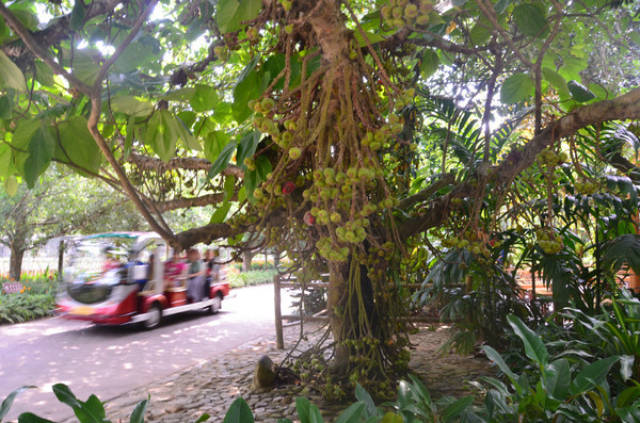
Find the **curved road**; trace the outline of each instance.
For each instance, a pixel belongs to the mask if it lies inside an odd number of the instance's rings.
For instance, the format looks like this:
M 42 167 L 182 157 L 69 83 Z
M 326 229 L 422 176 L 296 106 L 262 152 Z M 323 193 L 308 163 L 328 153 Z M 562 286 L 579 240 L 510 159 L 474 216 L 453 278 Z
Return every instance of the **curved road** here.
M 264 285 L 235 290 L 224 300 L 222 310 L 216 315 L 195 312 L 167 318 L 162 326 L 152 331 L 144 331 L 131 327 L 98 327 L 87 323 L 54 318 L 8 326 L 0 326 L 0 402 L 15 388 L 25 385 L 34 385 L 38 388 L 29 390 L 17 396 L 7 420 L 16 420 L 18 415 L 27 410 L 52 420 L 61 420 L 72 415 L 70 408 L 58 402 L 51 390 L 53 384 L 61 382 L 68 384 L 77 397 L 84 400 L 93 392 L 104 402 L 132 389 L 164 377 L 181 369 L 196 365 L 261 336 L 274 334 L 273 285 Z M 283 291 L 283 311 L 290 302 Z

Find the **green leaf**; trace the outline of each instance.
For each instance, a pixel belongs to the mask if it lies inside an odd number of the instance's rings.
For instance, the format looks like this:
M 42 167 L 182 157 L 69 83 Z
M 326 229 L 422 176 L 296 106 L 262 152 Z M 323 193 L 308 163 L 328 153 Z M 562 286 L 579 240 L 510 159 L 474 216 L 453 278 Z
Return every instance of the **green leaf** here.
M 540 365 L 545 365 L 548 361 L 548 352 L 541 338 L 532 330 L 528 327 L 515 315 L 508 315 L 507 319 L 515 333 L 522 341 L 524 345 L 526 355 Z
M 572 96 L 576 101 L 581 102 L 586 102 L 595 98 L 595 94 L 586 87 L 578 82 L 574 80 L 570 80 L 567 84 L 569 90 Z
M 18 419 L 18 423 L 55 423 L 55 422 L 42 418 L 34 414 L 29 412 L 26 412 L 19 415 Z
M 6 56 L 4 52 L 0 51 L 0 87 L 5 88 L 13 89 L 20 92 L 26 91 L 26 83 L 24 75 L 20 69 Z
M 214 212 L 210 220 L 209 224 L 216 224 L 224 222 L 230 208 L 231 204 L 231 199 L 233 195 L 234 191 L 236 178 L 233 176 L 226 176 L 224 183 L 224 193 L 223 202 L 221 206 Z
M 513 17 L 519 31 L 528 36 L 542 38 L 546 37 L 549 32 L 549 25 L 547 20 L 545 11 L 542 5 L 531 3 L 524 3 L 516 7 L 513 12 Z
M 0 422 L 7 415 L 14 401 L 16 396 L 28 389 L 37 388 L 34 386 L 22 386 L 22 387 L 14 390 L 5 398 L 0 406 Z
M 196 86 L 195 91 L 191 99 L 190 103 L 192 107 L 195 112 L 203 112 L 207 111 L 212 110 L 219 100 L 216 89 L 212 86 L 200 84 Z
M 442 418 L 444 422 L 458 421 L 461 414 L 469 408 L 473 402 L 474 398 L 473 396 L 467 396 L 457 400 L 446 408 L 442 413 Z
M 79 410 L 74 410 L 76 415 L 81 422 L 94 423 L 103 423 L 105 416 L 105 411 L 102 402 L 98 399 L 96 395 L 93 394 L 89 396 L 86 402 L 84 402 Z
M 564 359 L 559 359 L 551 363 L 543 369 L 543 386 L 548 393 L 555 399 L 559 401 L 564 401 L 568 393 L 571 381 L 571 375 L 568 360 Z
M 427 78 L 432 75 L 436 72 L 440 64 L 440 60 L 437 52 L 431 49 L 426 49 L 423 53 L 420 64 L 421 74 L 423 78 Z
M 493 31 L 493 27 L 489 21 L 483 15 L 475 24 L 470 31 L 469 35 L 471 42 L 475 45 L 482 45 L 486 43 L 489 39 Z
M 150 399 L 146 399 L 137 403 L 130 417 L 130 423 L 144 423 L 144 416 Z
M 10 146 L 7 144 L 0 144 L 0 178 L 7 178 L 14 171 L 12 163 L 12 152 Z
M 590 364 L 581 370 L 576 376 L 571 386 L 570 391 L 571 395 L 577 395 L 593 389 L 601 385 L 606 382 L 606 377 L 610 369 L 620 358 L 616 356 L 605 358 Z
M 75 31 L 82 29 L 86 13 L 86 8 L 84 4 L 84 0 L 75 0 L 75 3 L 71 13 L 70 24 L 71 29 Z
M 221 131 L 211 131 L 206 137 L 204 141 L 204 153 L 206 158 L 211 162 L 215 162 L 225 146 L 230 142 L 230 136 L 225 133 Z
M 73 408 L 82 408 L 82 402 L 76 398 L 76 397 L 67 385 L 61 383 L 53 385 L 52 389 L 57 399 L 61 402 Z
M 5 178 L 4 184 L 5 190 L 9 196 L 14 196 L 17 192 L 18 187 L 18 183 L 16 178 L 12 176 Z
M 172 120 L 174 128 L 174 130 L 177 135 L 179 140 L 181 140 L 183 144 L 186 149 L 191 150 L 201 151 L 202 147 L 198 141 L 191 133 L 185 124 L 182 119 L 176 116 L 172 116 Z
M 382 418 L 379 423 L 402 423 L 404 422 L 404 418 L 400 415 L 392 412 L 387 412 Z
M 113 97 L 110 101 L 111 108 L 113 112 L 126 114 L 127 115 L 137 117 L 145 117 L 153 112 L 153 105 L 149 102 L 130 95 L 120 95 L 122 96 Z
M 355 396 L 357 400 L 363 403 L 366 407 L 366 417 L 374 416 L 378 414 L 378 410 L 373 399 L 369 393 L 368 393 L 358 382 L 355 389 Z
M 89 85 L 93 85 L 98 75 L 100 69 L 97 62 L 97 58 L 100 52 L 95 52 L 92 55 L 90 50 L 82 51 L 84 50 L 75 50 L 73 58 L 73 75 L 75 76 L 83 82 Z
M 54 74 L 50 67 L 47 64 L 40 60 L 36 60 L 35 62 L 36 80 L 45 86 L 51 86 L 55 85 Z
M 101 166 L 103 156 L 100 150 L 88 129 L 86 117 L 80 116 L 74 116 L 59 125 L 59 129 L 60 137 L 56 146 L 55 158 L 67 163 L 71 162 L 96 174 Z
M 220 0 L 218 3 L 216 17 L 216 22 L 220 31 L 224 33 L 236 31 L 242 28 L 244 22 L 250 21 L 256 18 L 262 9 L 262 0 Z
M 494 362 L 505 375 L 515 384 L 518 377 L 513 372 L 508 366 L 500 354 L 496 350 L 489 346 L 485 345 L 482 348 L 488 359 Z
M 233 22 L 233 19 L 240 5 L 239 0 L 220 0 L 217 4 L 217 12 L 215 18 L 217 26 L 221 33 L 225 33 L 231 31 L 230 27 Z
M 260 57 L 256 56 L 245 68 L 239 77 L 233 92 L 234 97 L 233 108 L 233 115 L 238 123 L 242 122 L 253 113 L 248 106 L 249 101 L 259 98 L 268 86 L 270 77 L 270 72 L 265 73 L 256 69 L 256 65 Z
M 267 175 L 272 171 L 272 166 L 270 161 L 264 156 L 260 154 L 255 160 L 257 180 L 257 184 L 258 184 L 267 179 Z
M 53 156 L 55 148 L 55 140 L 50 128 L 43 122 L 38 129 L 34 133 L 30 141 L 28 151 L 28 156 L 24 164 L 24 177 L 29 189 L 33 187 L 37 179 L 47 168 Z
M 236 159 L 236 163 L 241 167 L 245 168 L 244 163 L 245 158 L 249 158 L 253 156 L 259 143 L 260 139 L 260 133 L 256 131 L 252 131 L 244 135 L 240 141 L 238 145 Z
M 252 412 L 245 400 L 241 398 L 237 398 L 232 404 L 227 412 L 223 421 L 223 423 L 254 423 L 254 418 Z
M 335 423 L 357 423 L 361 422 L 361 415 L 362 417 L 365 410 L 365 404 L 360 401 L 350 405 L 350 406 L 339 415 L 335 421 Z
M 12 114 L 13 106 L 13 105 L 12 101 L 10 97 L 5 95 L 5 96 L 0 97 L 0 119 L 10 119 Z
M 226 168 L 237 146 L 237 142 L 230 142 L 224 147 L 212 165 L 208 173 L 208 178 L 210 179 L 214 177 Z
M 568 95 L 569 91 L 567 83 L 563 77 L 557 72 L 549 68 L 545 67 L 542 70 L 544 79 L 551 83 L 552 86 L 557 90 L 558 94 L 563 95 Z
M 316 406 L 310 403 L 308 399 L 299 396 L 296 400 L 296 408 L 300 419 L 300 423 L 323 423 L 323 420 L 319 410 Z
M 193 423 L 201 423 L 206 421 L 210 419 L 211 416 L 209 414 L 205 413 L 204 413 Z
M 501 88 L 501 101 L 506 104 L 512 104 L 520 102 L 530 98 L 533 94 L 534 88 L 534 84 L 530 76 L 524 73 L 516 73 L 508 78 L 503 84 Z
M 145 144 L 149 145 L 160 158 L 162 160 L 166 162 L 174 156 L 176 147 L 177 136 L 173 119 L 168 110 L 163 109 L 154 113 L 148 123 L 145 133 Z
M 133 142 L 135 131 L 135 120 L 133 117 L 129 117 L 127 124 L 126 133 L 124 145 L 123 158 L 126 160 L 129 156 L 131 152 L 133 146 Z
M 624 382 L 628 381 L 633 375 L 633 366 L 636 358 L 632 355 L 621 355 L 620 358 L 620 374 Z

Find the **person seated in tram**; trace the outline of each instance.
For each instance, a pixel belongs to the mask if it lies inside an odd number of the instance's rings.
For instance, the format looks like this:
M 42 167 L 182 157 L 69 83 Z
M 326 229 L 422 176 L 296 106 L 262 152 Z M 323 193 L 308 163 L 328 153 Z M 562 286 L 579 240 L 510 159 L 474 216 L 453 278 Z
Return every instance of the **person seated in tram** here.
M 166 291 L 170 288 L 174 288 L 179 286 L 183 283 L 181 277 L 185 270 L 186 270 L 187 264 L 180 260 L 179 252 L 174 250 L 168 261 L 166 263 L 164 269 L 164 290 Z
M 206 268 L 200 259 L 200 254 L 198 250 L 193 248 L 190 248 L 187 253 L 188 264 L 189 268 L 187 278 L 187 296 L 190 301 L 195 302 L 201 301 L 204 293 L 204 287 Z
M 118 268 L 122 266 L 122 264 L 119 259 L 113 246 L 106 246 L 103 251 L 105 258 L 105 260 L 102 265 L 102 272 L 105 273 L 110 270 Z

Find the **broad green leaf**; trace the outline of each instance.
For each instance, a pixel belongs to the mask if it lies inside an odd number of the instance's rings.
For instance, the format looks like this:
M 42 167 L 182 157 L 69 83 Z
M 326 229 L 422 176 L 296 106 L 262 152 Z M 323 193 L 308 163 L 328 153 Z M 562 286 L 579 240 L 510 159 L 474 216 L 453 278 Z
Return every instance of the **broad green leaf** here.
M 82 402 L 76 398 L 76 397 L 67 385 L 61 383 L 53 385 L 52 389 L 57 399 L 61 402 L 73 408 L 78 408 L 82 407 Z
M 137 403 L 130 417 L 130 423 L 144 423 L 144 417 L 149 401 L 149 399 L 145 399 Z
M 195 91 L 190 101 L 192 108 L 195 112 L 203 112 L 212 110 L 219 100 L 216 89 L 214 87 L 207 85 L 200 84 L 196 86 Z
M 70 162 L 75 164 L 94 173 L 98 171 L 102 162 L 102 154 L 100 150 L 88 129 L 86 117 L 80 116 L 73 116 L 68 120 L 60 124 L 59 129 L 60 137 L 56 146 L 56 158 L 64 162 Z
M 363 36 L 359 30 L 353 32 L 354 39 L 357 43 L 357 48 L 361 48 L 367 45 L 367 42 L 373 45 L 380 42 L 385 40 L 385 37 L 381 34 L 379 32 L 365 31 L 366 39 Z
M 257 180 L 258 184 L 267 179 L 267 175 L 272 171 L 272 167 L 271 162 L 263 155 L 259 155 L 255 160 Z
M 130 95 L 123 95 L 112 98 L 110 101 L 111 108 L 114 112 L 136 117 L 144 117 L 153 112 L 153 104 L 149 102 Z
M 0 97 L 0 119 L 10 119 L 12 114 L 13 106 L 13 105 L 12 101 L 10 97 L 5 95 Z
M 243 23 L 255 19 L 262 9 L 262 0 L 220 0 L 217 7 L 216 20 L 218 27 L 222 33 L 237 31 L 243 27 Z
M 260 140 L 260 135 L 257 131 L 253 131 L 244 135 L 240 141 L 238 145 L 236 159 L 236 163 L 240 166 L 244 168 L 244 160 L 253 156 L 256 150 L 258 144 Z
M 43 122 L 38 129 L 34 133 L 30 141 L 28 151 L 28 156 L 24 163 L 24 177 L 29 189 L 33 187 L 38 177 L 45 171 L 53 157 L 55 146 L 55 140 L 50 128 Z
M 570 80 L 567 84 L 569 90 L 573 98 L 577 101 L 582 102 L 586 102 L 595 98 L 595 95 L 586 87 L 578 82 L 574 80 Z
M 216 224 L 224 222 L 231 205 L 231 199 L 233 195 L 234 191 L 236 178 L 233 176 L 226 176 L 224 183 L 224 196 L 222 205 L 216 209 L 210 220 L 209 224 Z
M 557 90 L 560 95 L 568 95 L 569 93 L 567 83 L 563 77 L 557 72 L 549 68 L 545 67 L 542 70 L 544 79 L 551 83 L 552 86 Z
M 548 352 L 540 336 L 528 327 L 515 315 L 508 315 L 507 319 L 514 332 L 523 342 L 525 349 L 525 353 L 530 359 L 535 361 L 538 365 L 545 365 L 548 361 Z
M 167 101 L 190 102 L 195 92 L 195 88 L 191 87 L 186 87 L 176 90 L 170 91 L 162 97 L 160 98 Z
M 503 84 L 501 88 L 501 101 L 506 104 L 512 104 L 520 102 L 530 98 L 533 94 L 534 88 L 534 84 L 530 76 L 524 73 L 516 73 L 508 78 Z
M 493 31 L 493 27 L 489 21 L 483 15 L 475 24 L 470 31 L 469 35 L 471 42 L 475 45 L 482 45 L 486 43 L 489 39 Z
M 196 119 L 198 115 L 194 112 L 189 110 L 185 110 L 178 113 L 177 116 L 184 124 L 186 128 L 191 128 L 195 122 Z
M 35 63 L 36 80 L 43 85 L 48 86 L 53 86 L 55 83 L 54 74 L 50 67 L 41 60 L 36 60 Z
M 228 410 L 222 423 L 254 423 L 254 418 L 252 412 L 245 400 L 241 398 L 237 398 L 231 405 Z
M 559 359 L 551 363 L 543 369 L 543 386 L 548 393 L 555 399 L 559 401 L 564 401 L 568 393 L 571 380 L 571 375 L 568 360 L 564 359 Z
M 118 58 L 114 65 L 114 70 L 124 73 L 136 71 L 141 65 L 147 67 L 153 68 L 156 63 L 155 61 L 156 55 L 160 53 L 162 49 L 160 42 L 153 37 L 147 34 L 139 34 L 131 44 L 129 44 L 122 54 Z M 128 32 L 122 31 L 119 37 L 116 38 L 116 43 L 121 43 Z
M 70 26 L 72 30 L 76 31 L 81 30 L 83 26 L 86 13 L 86 8 L 83 0 L 75 0 L 75 3 L 71 13 Z
M 0 88 L 7 88 L 22 92 L 26 91 L 26 83 L 24 75 L 20 69 L 9 59 L 3 51 L 0 51 Z
M 581 370 L 576 376 L 571 386 L 570 391 L 571 395 L 577 395 L 593 389 L 605 382 L 610 369 L 620 358 L 616 356 L 605 358 L 590 364 Z
M 230 136 L 225 133 L 221 131 L 211 131 L 206 137 L 204 141 L 204 153 L 206 158 L 213 163 L 215 162 L 225 146 L 230 142 Z
M 240 5 L 239 0 L 220 0 L 217 4 L 217 10 L 215 18 L 217 26 L 221 33 L 225 33 L 231 31 L 230 26 L 231 28 L 232 21 Z
M 208 176 L 210 179 L 214 177 L 219 174 L 222 170 L 226 168 L 237 146 L 237 142 L 230 142 L 224 147 L 212 165 L 208 173 Z
M 16 178 L 12 176 L 10 176 L 6 178 L 4 182 L 4 186 L 5 190 L 9 196 L 14 196 L 17 192 L 18 187 L 18 183 Z
M 361 418 L 365 409 L 365 404 L 360 401 L 352 404 L 339 415 L 335 421 L 335 423 L 358 423 L 362 421 Z
M 201 423 L 206 421 L 210 419 L 211 416 L 209 414 L 205 413 L 204 413 L 193 423 Z
M 258 179 L 257 170 L 246 170 L 244 173 L 244 177 L 243 179 L 245 191 L 250 201 L 254 202 L 253 194 L 258 184 Z
M 420 64 L 421 74 L 423 78 L 427 78 L 435 73 L 439 67 L 440 61 L 439 57 L 436 51 L 430 49 L 426 49 L 423 53 Z
M 301 397 L 297 397 L 295 402 L 296 404 L 296 409 L 301 423 L 310 423 L 310 406 L 311 406 L 310 402 L 307 398 Z
M 494 362 L 499 368 L 511 381 L 515 383 L 517 376 L 513 372 L 508 366 L 500 354 L 496 350 L 489 346 L 486 345 L 481 348 L 485 353 L 488 359 Z
M 155 112 L 149 120 L 145 134 L 145 144 L 149 145 L 160 158 L 162 160 L 166 162 L 174 156 L 176 147 L 177 135 L 175 132 L 175 126 L 173 118 L 168 110 L 163 109 Z
M 0 406 L 0 422 L 6 416 L 10 409 L 14 401 L 16 396 L 21 393 L 28 389 L 37 388 L 34 386 L 24 386 L 13 391 L 5 398 Z
M 620 374 L 624 382 L 628 381 L 633 375 L 633 366 L 636 358 L 632 355 L 621 355 L 620 358 Z
M 89 85 L 93 85 L 100 69 L 95 57 L 100 53 L 90 51 L 76 50 L 73 57 L 73 75 L 75 76 L 83 82 Z
M 519 31 L 528 36 L 542 38 L 549 34 L 549 25 L 547 20 L 545 11 L 542 5 L 534 3 L 525 3 L 517 6 L 513 12 L 513 17 Z
M 444 422 L 450 422 L 459 420 L 459 416 L 472 405 L 474 399 L 473 396 L 467 396 L 457 400 L 447 407 L 442 413 L 442 418 Z
M 366 407 L 366 417 L 374 416 L 378 414 L 378 410 L 373 399 L 369 393 L 358 383 L 357 383 L 355 391 L 355 395 L 356 399 L 363 403 Z
M 133 145 L 133 141 L 135 133 L 135 120 L 133 117 L 129 117 L 127 124 L 126 133 L 124 145 L 123 158 L 126 160 L 129 156 L 131 152 Z
M 201 151 L 202 147 L 197 139 L 191 133 L 185 124 L 182 119 L 176 116 L 172 116 L 173 126 L 174 124 L 176 134 L 183 144 L 186 149 L 191 150 Z
M 89 396 L 86 402 L 84 402 L 79 410 L 74 410 L 77 417 L 78 416 L 81 422 L 88 422 L 103 423 L 105 418 L 105 411 L 102 402 L 98 399 L 96 395 L 93 394 Z
M 14 171 L 12 163 L 12 154 L 11 147 L 6 144 L 0 144 L 0 178 L 5 178 L 9 176 Z
M 55 422 L 42 418 L 34 414 L 29 412 L 26 412 L 19 415 L 18 419 L 18 423 L 55 423 Z

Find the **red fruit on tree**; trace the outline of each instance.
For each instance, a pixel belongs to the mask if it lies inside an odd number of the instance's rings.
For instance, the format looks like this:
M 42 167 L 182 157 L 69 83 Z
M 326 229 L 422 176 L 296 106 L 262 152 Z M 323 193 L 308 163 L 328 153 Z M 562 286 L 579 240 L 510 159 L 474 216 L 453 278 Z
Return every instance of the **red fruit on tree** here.
M 282 185 L 282 193 L 285 195 L 287 195 L 291 193 L 295 190 L 296 187 L 294 182 L 288 181 Z

